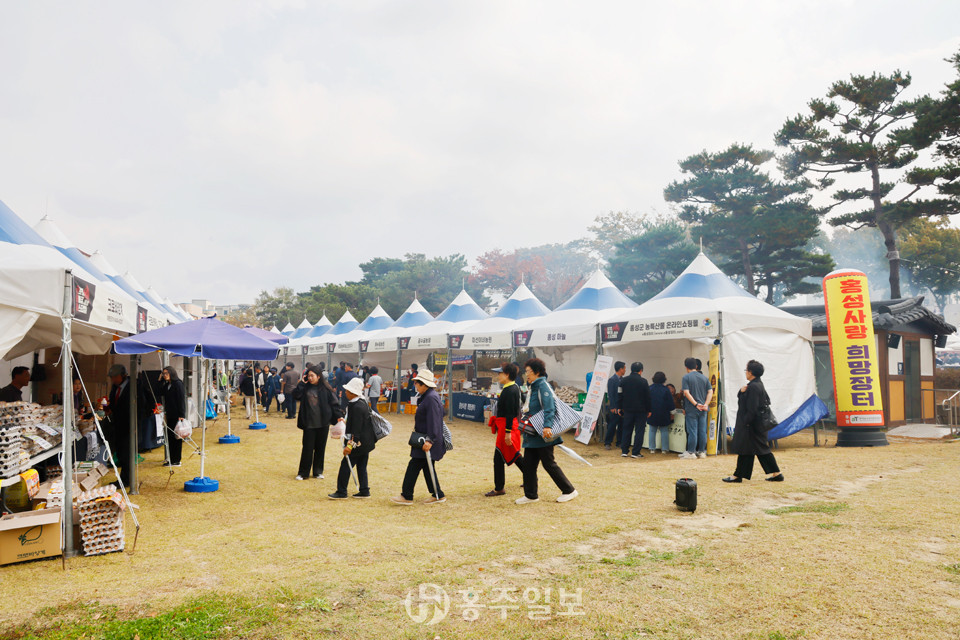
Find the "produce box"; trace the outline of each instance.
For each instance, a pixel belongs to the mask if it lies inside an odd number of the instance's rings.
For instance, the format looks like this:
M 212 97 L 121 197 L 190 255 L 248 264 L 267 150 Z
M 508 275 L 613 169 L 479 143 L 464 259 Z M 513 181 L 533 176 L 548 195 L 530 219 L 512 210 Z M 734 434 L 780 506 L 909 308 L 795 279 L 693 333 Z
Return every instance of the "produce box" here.
M 3 565 L 41 558 L 61 556 L 61 542 L 60 509 L 53 508 L 8 515 L 0 519 L 0 565 Z

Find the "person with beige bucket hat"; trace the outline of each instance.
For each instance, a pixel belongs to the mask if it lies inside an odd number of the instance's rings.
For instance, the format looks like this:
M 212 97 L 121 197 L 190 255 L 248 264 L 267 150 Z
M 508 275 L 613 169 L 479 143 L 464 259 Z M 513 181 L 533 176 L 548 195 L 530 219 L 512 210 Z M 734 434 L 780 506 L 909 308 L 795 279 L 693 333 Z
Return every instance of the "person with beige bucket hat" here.
M 446 452 L 443 436 L 443 404 L 436 390 L 436 382 L 432 371 L 423 368 L 414 379 L 414 386 L 419 395 L 415 417 L 414 436 L 421 434 L 418 440 L 420 447 L 411 445 L 410 460 L 404 477 L 400 496 L 392 498 L 393 503 L 404 505 L 413 505 L 414 490 L 418 477 L 422 474 L 431 496 L 424 504 L 437 504 L 445 502 L 446 498 L 436 479 L 436 463 L 440 461 Z

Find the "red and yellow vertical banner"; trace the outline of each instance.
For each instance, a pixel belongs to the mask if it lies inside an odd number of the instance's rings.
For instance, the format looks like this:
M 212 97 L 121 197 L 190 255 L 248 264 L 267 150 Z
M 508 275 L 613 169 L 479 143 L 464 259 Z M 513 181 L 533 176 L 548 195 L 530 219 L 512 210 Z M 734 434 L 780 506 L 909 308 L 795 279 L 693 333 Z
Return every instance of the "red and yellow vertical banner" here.
M 715 455 L 717 452 L 720 433 L 719 416 L 719 395 L 720 391 L 719 368 L 719 346 L 713 346 L 710 351 L 709 357 L 708 368 L 709 378 L 713 392 L 708 412 L 708 424 L 707 455 Z
M 823 280 L 823 288 L 836 403 L 837 423 L 838 427 L 876 427 L 884 425 L 878 357 L 873 325 L 867 278 L 864 273 L 856 270 L 839 270 L 826 275 Z

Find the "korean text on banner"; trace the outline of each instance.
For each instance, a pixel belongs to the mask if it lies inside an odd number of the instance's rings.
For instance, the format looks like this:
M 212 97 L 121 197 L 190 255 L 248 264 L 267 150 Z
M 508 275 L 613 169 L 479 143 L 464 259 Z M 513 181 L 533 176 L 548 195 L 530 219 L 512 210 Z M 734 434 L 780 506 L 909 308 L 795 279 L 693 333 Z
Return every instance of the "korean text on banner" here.
M 867 279 L 865 273 L 855 270 L 839 270 L 824 276 L 823 285 L 836 404 L 837 425 L 841 427 L 873 427 L 884 426 L 884 420 L 880 384 L 880 376 Z
M 601 409 L 606 388 L 606 384 L 613 362 L 612 357 L 602 355 L 597 357 L 590 385 L 582 409 L 582 416 L 575 439 L 583 444 L 588 444 L 595 429 Z
M 719 387 L 720 382 L 719 377 L 719 347 L 715 345 L 710 349 L 708 369 L 710 383 L 713 390 L 713 394 L 709 405 L 708 416 L 707 455 L 716 455 L 718 447 L 719 401 L 720 394 Z

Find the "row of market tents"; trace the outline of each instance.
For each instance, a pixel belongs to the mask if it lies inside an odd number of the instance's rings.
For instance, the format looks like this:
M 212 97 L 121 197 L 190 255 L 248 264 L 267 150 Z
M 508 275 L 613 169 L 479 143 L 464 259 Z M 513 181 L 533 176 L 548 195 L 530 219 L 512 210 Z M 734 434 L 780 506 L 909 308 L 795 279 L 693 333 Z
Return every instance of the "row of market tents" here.
M 783 437 L 815 423 L 827 413 L 824 405 L 816 396 L 811 322 L 758 300 L 729 278 L 701 253 L 670 286 L 640 306 L 619 291 L 599 269 L 569 299 L 552 312 L 522 283 L 495 313 L 487 315 L 464 290 L 435 319 L 417 300 L 394 322 L 379 304 L 361 324 L 348 312 L 334 325 L 325 316 L 313 326 L 305 320 L 297 329 L 290 325 L 278 332 L 291 338 L 284 356 L 357 361 L 389 370 L 425 360 L 430 353 L 530 349 L 547 363 L 551 380 L 583 388 L 586 374 L 593 370 L 596 356 L 601 352 L 626 362 L 643 361 L 647 375 L 660 370 L 679 387 L 685 357 L 693 356 L 707 363 L 712 347 L 717 347 L 725 421 L 730 426 L 735 418 L 738 388 L 745 382 L 743 372 L 749 359 L 758 359 L 766 365 L 765 384 L 781 424 L 771 436 Z

